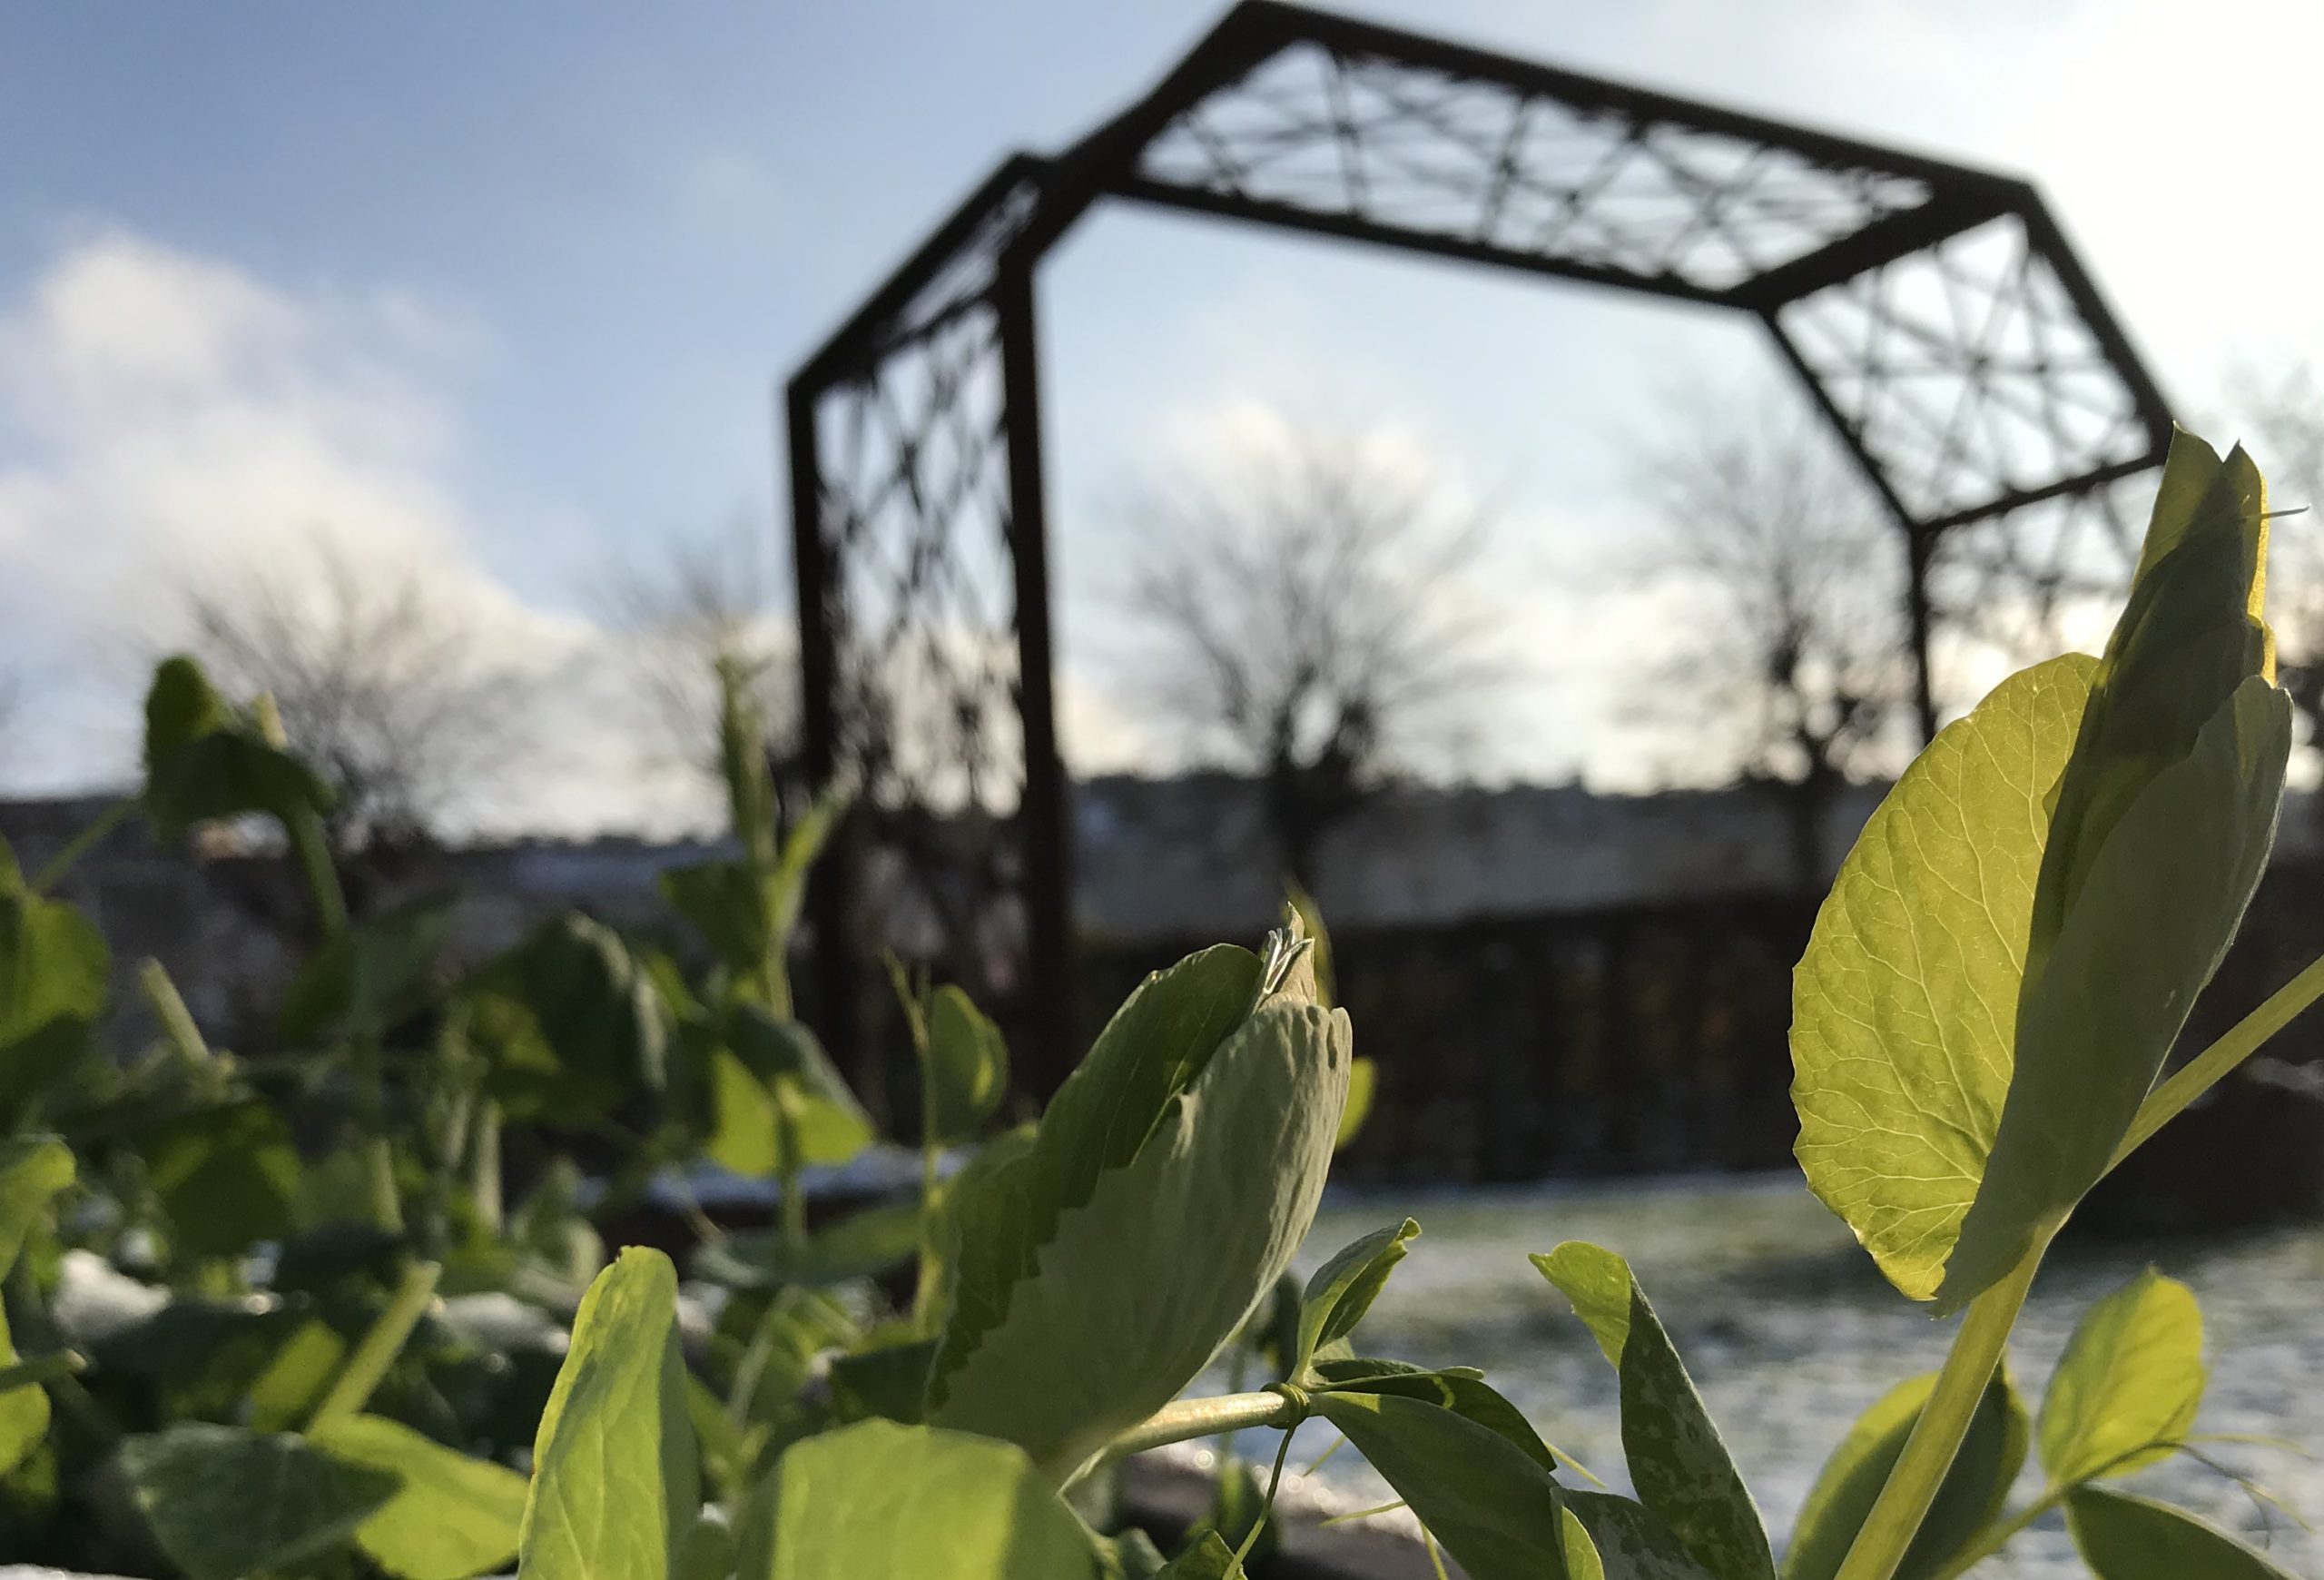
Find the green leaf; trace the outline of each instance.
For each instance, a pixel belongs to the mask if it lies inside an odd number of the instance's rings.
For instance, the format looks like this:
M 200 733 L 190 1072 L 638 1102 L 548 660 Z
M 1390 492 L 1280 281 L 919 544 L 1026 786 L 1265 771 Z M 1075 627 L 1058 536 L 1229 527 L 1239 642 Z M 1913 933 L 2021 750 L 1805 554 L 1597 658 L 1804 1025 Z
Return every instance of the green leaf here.
M 1669 1527 L 1643 1506 L 1630 1499 L 1583 1489 L 1567 1489 L 1563 1494 L 1567 1506 L 1590 1536 L 1607 1580 L 1710 1580 Z
M 74 1165 L 72 1154 L 59 1140 L 45 1137 L 0 1140 L 0 1279 L 5 1279 L 17 1259 L 31 1227 L 54 1197 L 74 1180 Z M 44 1387 L 34 1385 L 0 1393 L 0 1477 L 12 1473 L 44 1439 L 50 1423 L 50 1402 Z M 0 1307 L 0 1367 L 14 1365 L 22 1358 L 13 1345 L 5 1308 Z
M 997 1216 L 1011 1199 L 1020 1176 L 995 1184 L 1000 1175 L 1031 1151 L 1038 1128 L 1029 1122 L 988 1139 L 956 1173 L 940 1184 L 936 1200 L 935 1259 L 931 1276 L 924 1276 L 919 1308 L 940 1319 L 952 1307 L 962 1252 L 963 1220 L 978 1209 Z M 987 1198 L 987 1190 L 999 1190 L 999 1197 Z
M 1624 1455 L 1640 1502 L 1670 1526 L 1699 1564 L 1719 1580 L 1773 1580 L 1775 1565 L 1758 1511 L 1666 1333 L 1623 1258 L 1593 1244 L 1568 1242 L 1531 1260 L 1546 1279 L 1567 1297 L 1619 1375 Z
M 1212 1503 L 1191 1536 L 1213 1532 L 1228 1548 L 1245 1552 L 1246 1562 L 1263 1565 L 1280 1548 L 1281 1537 L 1277 1525 L 1272 1519 L 1259 1466 L 1231 1453 L 1223 1458 L 1216 1473 Z M 1252 1543 L 1246 1550 L 1242 1546 L 1247 1537 Z
M 462 1580 L 502 1567 L 515 1554 L 528 1487 L 526 1477 L 502 1466 L 459 1453 L 392 1420 L 359 1414 L 341 1417 L 317 1427 L 310 1439 L 337 1461 L 396 1476 L 400 1484 L 392 1497 L 355 1528 L 355 1540 L 382 1568 L 407 1580 Z
M 2070 1494 L 2067 1503 L 2068 1525 L 2079 1550 L 2098 1580 L 2293 1580 L 2295 1576 L 2258 1551 L 2190 1514 L 2150 1499 L 2085 1486 Z
M 765 1580 L 831 1580 L 837 1576 L 912 1576 L 916 1580 L 1095 1580 L 1102 1573 L 1094 1542 L 1079 1520 L 1014 1447 L 964 1434 L 871 1419 L 797 1443 L 779 1461 L 773 1561 Z
M 441 954 L 460 897 L 456 892 L 421 896 L 366 918 L 326 941 L 286 988 L 279 1015 L 281 1036 L 291 1043 L 324 1042 L 355 1029 L 379 1033 L 417 1012 L 426 1002 L 429 974 Z
M 1557 1454 L 1515 1406 L 1484 1382 L 1480 1375 L 1464 1368 L 1426 1370 L 1403 1363 L 1353 1358 L 1319 1363 L 1313 1371 L 1317 1382 L 1335 1392 L 1385 1394 L 1423 1401 L 1461 1416 L 1504 1438 L 1550 1474 L 1557 1472 Z
M 695 1255 L 692 1269 L 697 1277 L 734 1289 L 771 1289 L 792 1284 L 827 1285 L 876 1275 L 909 1262 L 920 1249 L 921 1220 L 917 1204 L 907 1202 L 868 1207 L 812 1233 L 803 1246 L 793 1248 L 779 1230 L 733 1233 L 721 1241 L 706 1242 Z
M 673 1580 L 733 1580 L 738 1555 L 734 1533 L 714 1509 L 708 1509 L 692 1526 L 682 1544 L 680 1555 L 673 1572 Z
M 103 937 L 94 924 L 69 904 L 39 897 L 25 888 L 8 846 L 0 842 L 0 1127 L 13 1126 L 87 1047 L 90 1030 L 104 1010 L 111 959 Z
M 2048 826 L 2043 808 L 2066 765 L 2096 664 L 2071 654 L 2010 676 L 1967 716 L 1943 729 L 1877 807 L 1836 879 L 1794 977 L 1793 1096 L 1802 1124 L 1796 1151 L 1813 1191 L 1849 1225 L 1897 1289 L 1917 1300 L 1934 1297 L 1994 1143 L 2014 1064 L 2021 975 Z
M 1154 1572 L 1153 1580 L 1228 1580 L 1235 1575 L 1235 1553 L 1216 1531 L 1204 1531 L 1187 1548 L 1167 1565 Z
M 1321 1348 L 1350 1334 L 1364 1317 L 1421 1229 L 1415 1220 L 1405 1219 L 1401 1225 L 1372 1231 L 1348 1245 L 1325 1262 L 1308 1281 L 1301 1304 L 1297 1354 L 1288 1374 L 1295 1378 L 1303 1373 Z
M 686 1405 L 675 1318 L 676 1277 L 666 1256 L 631 1246 L 592 1283 L 576 1317 L 568 1353 L 540 1422 L 534 1455 L 535 1472 L 521 1521 L 518 1574 L 525 1580 L 665 1580 L 700 1508 L 699 1476 Z
M 1391 1394 L 1324 1392 L 1315 1397 L 1315 1409 L 1342 1432 L 1474 1580 L 1559 1580 L 1597 1573 L 1596 1555 L 1548 1469 L 1503 1436 L 1461 1415 L 1421 1400 Z
M 1831 1580 L 1859 1533 L 1934 1388 L 1937 1374 L 1932 1373 L 1903 1383 L 1878 1399 L 1857 1421 L 1825 1465 L 1800 1513 L 1783 1567 L 1784 1580 Z M 2024 1407 L 2006 1376 L 1996 1376 L 1981 1398 L 1956 1457 L 1896 1573 L 1898 1580 L 1925 1580 L 1942 1570 L 1999 1518 L 2027 1452 L 2031 1427 Z
M 179 840 L 195 823 L 263 812 L 287 823 L 302 813 L 327 811 L 333 801 L 330 790 L 302 761 L 271 745 L 217 693 L 192 660 L 178 656 L 158 666 L 147 697 L 143 805 L 163 843 Z
M 1942 733 L 1885 801 L 1842 870 L 1796 978 L 1794 1043 L 1802 1161 L 1817 1193 L 1849 1222 L 1900 1290 L 1950 1312 L 1990 1287 L 2045 1242 L 2110 1163 L 2195 999 L 2226 950 L 2271 847 L 2290 735 L 2290 700 L 2273 686 L 2272 639 L 2260 618 L 2266 535 L 2261 482 L 2240 450 L 2225 461 L 2183 434 L 2173 443 L 2132 589 L 2102 659 L 2058 659 L 2008 680 L 1974 714 Z
M 825 847 L 847 804 L 847 796 L 835 785 L 819 794 L 792 826 L 783 843 L 769 885 L 773 945 L 778 951 L 787 949 L 803 899 L 808 874 Z
M 920 1423 L 924 1414 L 927 1377 L 937 1342 L 932 1339 L 919 1339 L 862 1350 L 832 1360 L 828 1370 L 833 1407 L 842 1422 L 876 1417 L 908 1425 Z
M 724 1168 L 759 1178 L 776 1174 L 780 1160 L 777 1121 L 787 1108 L 801 1150 L 800 1162 L 812 1165 L 842 1163 L 861 1153 L 875 1136 L 872 1125 L 817 1039 L 806 1026 L 745 1001 L 732 1004 L 725 1024 L 725 1046 L 712 1053 L 714 1133 L 705 1150 Z
M 282 1239 L 292 1228 L 300 1190 L 300 1162 L 281 1120 L 262 1101 L 248 1100 L 197 1110 L 165 1125 L 148 1139 L 144 1150 L 148 1180 L 169 1216 L 178 1246 L 199 1256 L 239 1255 L 259 1241 Z
M 470 1042 L 489 1059 L 487 1087 L 511 1119 L 586 1123 L 637 1091 L 658 1089 L 664 1081 L 668 1016 L 658 991 L 616 935 L 596 922 L 569 913 L 553 920 L 483 970 L 468 988 Z
M 228 1427 L 190 1423 L 123 1441 L 119 1456 L 138 1505 L 162 1550 L 192 1580 L 240 1580 L 267 1573 L 283 1573 L 340 1545 L 395 1495 L 399 1485 L 393 1474 L 344 1463 L 297 1437 L 257 1434 Z
M 1236 1331 L 1289 1261 L 1315 1215 L 1347 1080 L 1349 1031 L 1344 1012 L 1278 999 L 1260 1007 L 1150 1122 L 1119 1111 L 1088 1116 L 1061 1091 L 1028 1156 L 998 1175 L 966 1210 L 968 1258 L 931 1382 L 931 1420 L 1019 1443 L 1052 1478 L 1067 1480 L 1111 1439 L 1172 1399 Z M 1085 1169 L 1151 1124 L 1128 1161 L 1085 1177 Z M 1188 1062 L 1193 1050 L 1158 1039 L 1147 1048 L 1157 1064 Z M 1170 1025 L 1207 1036 L 1214 1019 L 1189 1005 Z M 975 1259 L 979 1239 L 1022 1259 L 1002 1269 Z M 1016 1239 L 1029 1223 L 1054 1225 L 1032 1246 Z M 1065 1194 L 1082 1177 L 1089 1183 L 1078 1200 Z
M 658 881 L 665 898 L 702 936 L 720 963 L 737 974 L 756 974 L 767 960 L 773 931 L 767 887 L 748 863 L 714 861 L 665 870 Z
M 940 1144 L 951 1144 L 972 1138 L 1007 1096 L 1009 1072 L 1008 1050 L 998 1027 L 978 1009 L 963 991 L 948 983 L 929 995 L 925 1012 L 928 1033 L 924 1081 L 926 1084 L 926 1124 L 931 1140 Z
M 12 1269 L 34 1225 L 54 1197 L 73 1183 L 76 1173 L 73 1155 L 63 1141 L 52 1136 L 0 1139 L 0 1278 Z
M 949 1318 L 935 1372 L 948 1377 L 1008 1314 L 1016 1284 L 1032 1276 L 1039 1250 L 1051 1239 L 1065 1211 L 1087 1205 L 1101 1176 L 1128 1165 L 1145 1146 L 1167 1102 L 1248 1014 L 1259 985 L 1259 960 L 1248 951 L 1224 944 L 1192 956 L 1151 977 L 1132 993 L 1059 1090 L 1029 1150 L 973 1180 L 957 1180 L 947 1194 L 957 1241 Z
M 1359 1056 L 1353 1061 L 1348 1096 L 1334 1142 L 1334 1150 L 1344 1150 L 1357 1138 L 1368 1118 L 1373 1103 L 1376 1081 L 1376 1061 Z
M 2291 705 L 2284 693 L 2257 676 L 2245 681 L 2203 727 L 2190 755 L 2156 775 L 2122 815 L 2091 863 L 2020 1015 L 2018 1063 L 1976 1200 L 1961 1229 L 1961 1246 L 1947 1269 L 1938 1304 L 1952 1309 L 2008 1272 L 2036 1238 L 2050 1233 L 2107 1170 L 2198 996 L 2230 945 L 2271 850 L 2291 737 Z
M 310 1318 L 300 1325 L 281 1346 L 252 1384 L 249 1394 L 247 1421 L 253 1429 L 267 1433 L 287 1429 L 307 1417 L 338 1373 L 348 1350 L 347 1341 L 331 1327 L 319 1318 Z
M 2191 1289 L 2151 1269 L 2093 1306 L 2079 1323 L 2043 1395 L 2037 1437 L 2043 1464 L 2053 1486 L 2065 1486 L 2099 1476 L 2122 1476 L 2168 1458 L 2193 1425 L 2206 1385 L 2201 1311 Z
M 177 1243 L 184 1249 L 205 1256 L 234 1256 L 261 1241 L 283 1238 L 293 1226 L 300 1186 L 300 1164 L 283 1121 L 263 1102 L 253 1099 L 198 1110 L 170 1123 L 148 1138 L 145 1149 L 146 1177 L 173 1224 Z

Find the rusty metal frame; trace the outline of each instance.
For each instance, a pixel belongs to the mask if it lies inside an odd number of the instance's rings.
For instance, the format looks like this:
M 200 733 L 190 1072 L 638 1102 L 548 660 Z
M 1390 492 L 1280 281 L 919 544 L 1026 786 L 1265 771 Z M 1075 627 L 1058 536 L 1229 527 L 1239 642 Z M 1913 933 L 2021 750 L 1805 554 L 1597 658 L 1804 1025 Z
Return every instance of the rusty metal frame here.
M 1755 317 L 1907 539 L 1906 603 L 1923 731 L 1937 721 L 1927 667 L 1939 564 L 1967 578 L 1956 601 L 1974 604 L 1979 578 L 2008 573 L 2051 591 L 2071 584 L 2093 527 L 2119 551 L 2128 543 L 2116 487 L 2160 464 L 2171 432 L 2170 407 L 2035 189 L 2027 182 L 1274 0 L 1243 0 L 1147 94 L 1060 154 L 1007 158 L 793 375 L 785 398 L 808 772 L 855 780 L 867 815 L 830 860 L 813 899 L 820 1000 L 835 1043 L 862 1058 L 870 937 L 858 903 L 876 890 L 884 931 L 917 926 L 942 967 L 994 1000 L 1013 1025 L 1030 1086 L 1050 1088 L 1070 1065 L 1070 836 L 1066 775 L 1057 745 L 1037 357 L 1036 270 L 1049 247 L 1101 199 L 1127 201 L 1742 311 Z

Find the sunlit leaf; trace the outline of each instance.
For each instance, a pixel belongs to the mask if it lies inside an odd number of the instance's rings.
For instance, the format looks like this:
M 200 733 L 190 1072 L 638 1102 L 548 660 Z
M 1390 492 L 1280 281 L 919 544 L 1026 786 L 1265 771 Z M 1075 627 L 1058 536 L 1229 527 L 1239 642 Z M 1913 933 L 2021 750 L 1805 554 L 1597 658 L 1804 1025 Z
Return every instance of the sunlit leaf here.
M 1859 1417 L 1826 1463 L 1798 1516 L 1782 1570 L 1784 1580 L 1831 1580 L 1854 1543 L 1934 1389 L 1936 1375 L 1931 1372 L 1889 1390 Z M 1960 1449 L 1896 1574 L 1897 1580 L 1924 1580 L 1939 1573 L 2002 1515 L 2009 1491 L 2026 1457 L 2031 1428 L 2025 1409 L 2006 1376 L 1996 1376 L 1980 1400 Z
M 676 1278 L 666 1256 L 632 1246 L 593 1282 L 576 1318 L 571 1347 L 538 1427 L 530 1492 L 522 1516 L 518 1572 L 523 1580 L 665 1580 L 700 1507 L 699 1474 L 688 1417 L 675 1318 Z
M 1758 1511 L 1670 1341 L 1624 1259 L 1612 1252 L 1583 1242 L 1569 1242 L 1531 1260 L 1545 1278 L 1566 1296 L 1619 1375 L 1624 1455 L 1640 1503 L 1669 1526 L 1696 1561 L 1718 1580 L 1773 1580 L 1775 1565 Z
M 2271 846 L 2290 742 L 2290 701 L 2273 683 L 2272 640 L 2260 618 L 2266 538 L 2263 489 L 2240 451 L 2225 460 L 2182 434 L 2172 447 L 2132 589 L 2102 659 L 2058 658 L 2008 680 L 1973 715 L 1941 734 L 1881 805 L 1841 872 L 1796 978 L 1794 1040 L 1801 1160 L 1817 1193 L 1848 1221 L 1900 1290 L 1950 1312 L 1992 1286 L 2048 1239 L 2106 1169 L 2195 1000 L 2229 944 Z
M 1101 1573 L 1096 1545 L 1078 1517 L 1012 1446 L 960 1433 L 871 1419 L 796 1444 L 779 1461 L 772 1564 L 765 1580 L 832 1580 L 838 1576 L 911 1576 L 918 1580 L 1096 1580 Z
M 245 1580 L 253 1575 L 295 1572 L 298 1565 L 342 1544 L 398 1491 L 395 1475 L 342 1462 L 301 1438 L 204 1424 L 184 1424 L 124 1440 L 119 1457 L 138 1506 L 162 1550 L 192 1580 Z
M 747 1001 L 733 1003 L 724 1022 L 724 1045 L 712 1055 L 714 1132 L 705 1150 L 724 1168 L 758 1178 L 776 1174 L 780 1161 L 779 1126 L 786 1114 L 803 1164 L 841 1164 L 858 1155 L 874 1138 L 872 1124 L 812 1032 L 804 1025 Z
M 1802 1125 L 1796 1150 L 1811 1189 L 1851 1228 L 1901 1292 L 1923 1300 L 1935 1295 L 1994 1143 L 2013 1068 L 2022 972 L 2047 830 L 2045 805 L 2064 768 L 2087 698 L 2095 661 L 2071 654 L 2007 678 L 1970 714 L 1942 730 L 1878 806 L 1839 872 L 1796 973 L 1791 1045 L 1796 1070 L 1793 1095 Z
M 1415 1220 L 1405 1219 L 1401 1225 L 1378 1229 L 1359 1238 L 1329 1259 L 1309 1279 L 1302 1299 L 1296 1354 L 1287 1370 L 1295 1378 L 1304 1370 L 1321 1348 L 1349 1334 L 1358 1325 L 1421 1229 Z
M 2260 1552 L 2185 1511 L 2146 1498 L 2086 1486 L 2074 1491 L 2067 1500 L 2068 1525 L 2076 1545 L 2097 1580 L 2296 1580 L 2292 1574 Z
M 2204 1392 L 2203 1326 L 2200 1305 L 2187 1286 L 2151 1269 L 2093 1306 L 2083 1317 L 2048 1385 L 2039 1417 L 2038 1441 L 2043 1465 L 2053 1485 L 2063 1486 L 2097 1476 L 2124 1475 L 2167 1458 L 2192 1427 Z
M 1008 1094 L 1009 1052 L 999 1028 L 980 1012 L 963 991 L 948 983 L 928 996 L 925 1013 L 928 1034 L 924 1078 L 927 1083 L 927 1129 L 931 1139 L 941 1145 L 970 1139 Z
M 1285 1266 L 1314 1217 L 1344 1096 L 1349 1056 L 1346 1018 L 1284 993 L 1250 1011 L 1260 984 L 1257 960 L 1242 951 L 1208 951 L 1147 982 L 1125 1006 L 1049 1108 L 1031 1150 L 962 1202 L 962 1269 L 931 1384 L 931 1421 L 1018 1442 L 1049 1476 L 1062 1482 L 1108 1441 L 1174 1397 L 1233 1334 Z
M 249 1393 L 247 1422 L 255 1431 L 271 1432 L 289 1429 L 305 1419 L 322 1397 L 347 1355 L 349 1344 L 333 1328 L 318 1318 L 302 1322 L 281 1344 L 253 1383 Z
M 1938 1303 L 1946 1309 L 1973 1297 L 2018 1263 L 2030 1241 L 2057 1225 L 2105 1171 L 2194 1003 L 2229 947 L 2271 849 L 2291 738 L 2290 699 L 2257 676 L 2246 681 L 2203 727 L 2190 755 L 2156 775 L 2123 814 L 2093 860 L 2020 1013 L 2018 1064 L 1975 1204 L 1965 1220 Z
M 527 1478 L 507 1467 L 459 1453 L 399 1423 L 372 1415 L 340 1416 L 313 1430 L 310 1441 L 339 1461 L 393 1475 L 400 1481 L 395 1495 L 355 1528 L 355 1541 L 381 1568 L 406 1580 L 462 1580 L 502 1567 L 515 1555 L 527 1495 Z

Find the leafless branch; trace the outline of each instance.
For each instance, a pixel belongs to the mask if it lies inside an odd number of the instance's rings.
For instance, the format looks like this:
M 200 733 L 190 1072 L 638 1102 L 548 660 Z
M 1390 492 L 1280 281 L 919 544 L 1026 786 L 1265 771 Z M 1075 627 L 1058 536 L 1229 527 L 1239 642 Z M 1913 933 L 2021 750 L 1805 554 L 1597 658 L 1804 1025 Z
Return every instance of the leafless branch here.
M 317 537 L 305 553 L 284 562 L 248 567 L 187 585 L 182 590 L 192 650 L 224 687 L 238 694 L 270 693 L 281 710 L 288 734 L 338 790 L 333 833 L 344 849 L 398 843 L 438 834 L 447 816 L 473 803 L 513 768 L 523 750 L 524 686 L 517 669 L 488 656 L 472 612 L 449 606 L 420 563 L 360 562 L 331 538 Z
M 1422 487 L 1346 439 L 1306 433 L 1284 452 L 1209 478 L 1145 483 L 1131 491 L 1130 523 L 1139 547 L 1121 604 L 1141 647 L 1131 689 L 1185 735 L 1198 758 L 1265 781 L 1272 823 L 1293 874 L 1309 882 L 1317 836 L 1379 786 L 1480 724 L 1495 671 L 1487 624 L 1452 595 L 1452 581 L 1473 560 L 1488 528 L 1483 517 L 1448 515 Z

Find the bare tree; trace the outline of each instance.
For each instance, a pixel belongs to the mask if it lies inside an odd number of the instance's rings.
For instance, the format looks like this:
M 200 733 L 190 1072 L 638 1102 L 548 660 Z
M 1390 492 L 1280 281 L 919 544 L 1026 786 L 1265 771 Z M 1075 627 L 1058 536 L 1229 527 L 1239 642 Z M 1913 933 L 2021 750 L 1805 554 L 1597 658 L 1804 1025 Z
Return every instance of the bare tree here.
M 360 558 L 330 538 L 316 537 L 303 554 L 262 567 L 253 565 L 182 588 L 189 648 L 226 690 L 273 696 L 290 740 L 322 773 L 338 795 L 329 821 L 335 843 L 344 851 L 388 848 L 433 839 L 448 817 L 484 800 L 523 752 L 526 686 L 517 667 L 490 655 L 475 610 L 461 607 L 423 561 Z
M 1635 489 L 1654 522 L 1643 556 L 1647 573 L 1681 592 L 1688 615 L 1676 622 L 1680 649 L 1654 678 L 1658 696 L 1679 713 L 1709 751 L 1726 753 L 1739 779 L 1779 790 L 1790 815 L 1794 874 L 1804 887 L 1818 890 L 1827 876 L 1824 825 L 1837 794 L 1855 776 L 1894 767 L 1895 727 L 1905 720 L 1912 666 L 1896 612 L 1902 554 L 1876 506 L 1827 441 L 1800 420 L 1768 414 L 1772 403 L 1756 397 L 1713 408 L 1679 408 L 1664 437 L 1639 447 Z
M 665 756 L 699 774 L 704 785 L 720 784 L 721 674 L 731 668 L 766 723 L 771 752 L 780 765 L 793 749 L 798 701 L 791 644 L 768 558 L 771 532 L 740 518 L 724 529 L 669 538 L 652 559 L 623 561 L 602 578 L 596 598 L 603 617 L 622 640 L 622 679 L 648 730 L 660 737 Z
M 1124 608 L 1138 649 L 1136 690 L 1187 736 L 1196 756 L 1262 782 L 1267 824 L 1287 874 L 1312 889 L 1322 836 L 1393 776 L 1422 765 L 1431 748 L 1451 744 L 1478 720 L 1497 667 L 1489 657 L 1490 623 L 1456 596 L 1453 581 L 1483 538 L 1483 519 L 1444 511 L 1423 487 L 1356 441 L 1308 432 L 1283 449 L 1208 479 L 1144 483 L 1131 491 L 1128 517 L 1140 548 L 1130 571 Z

